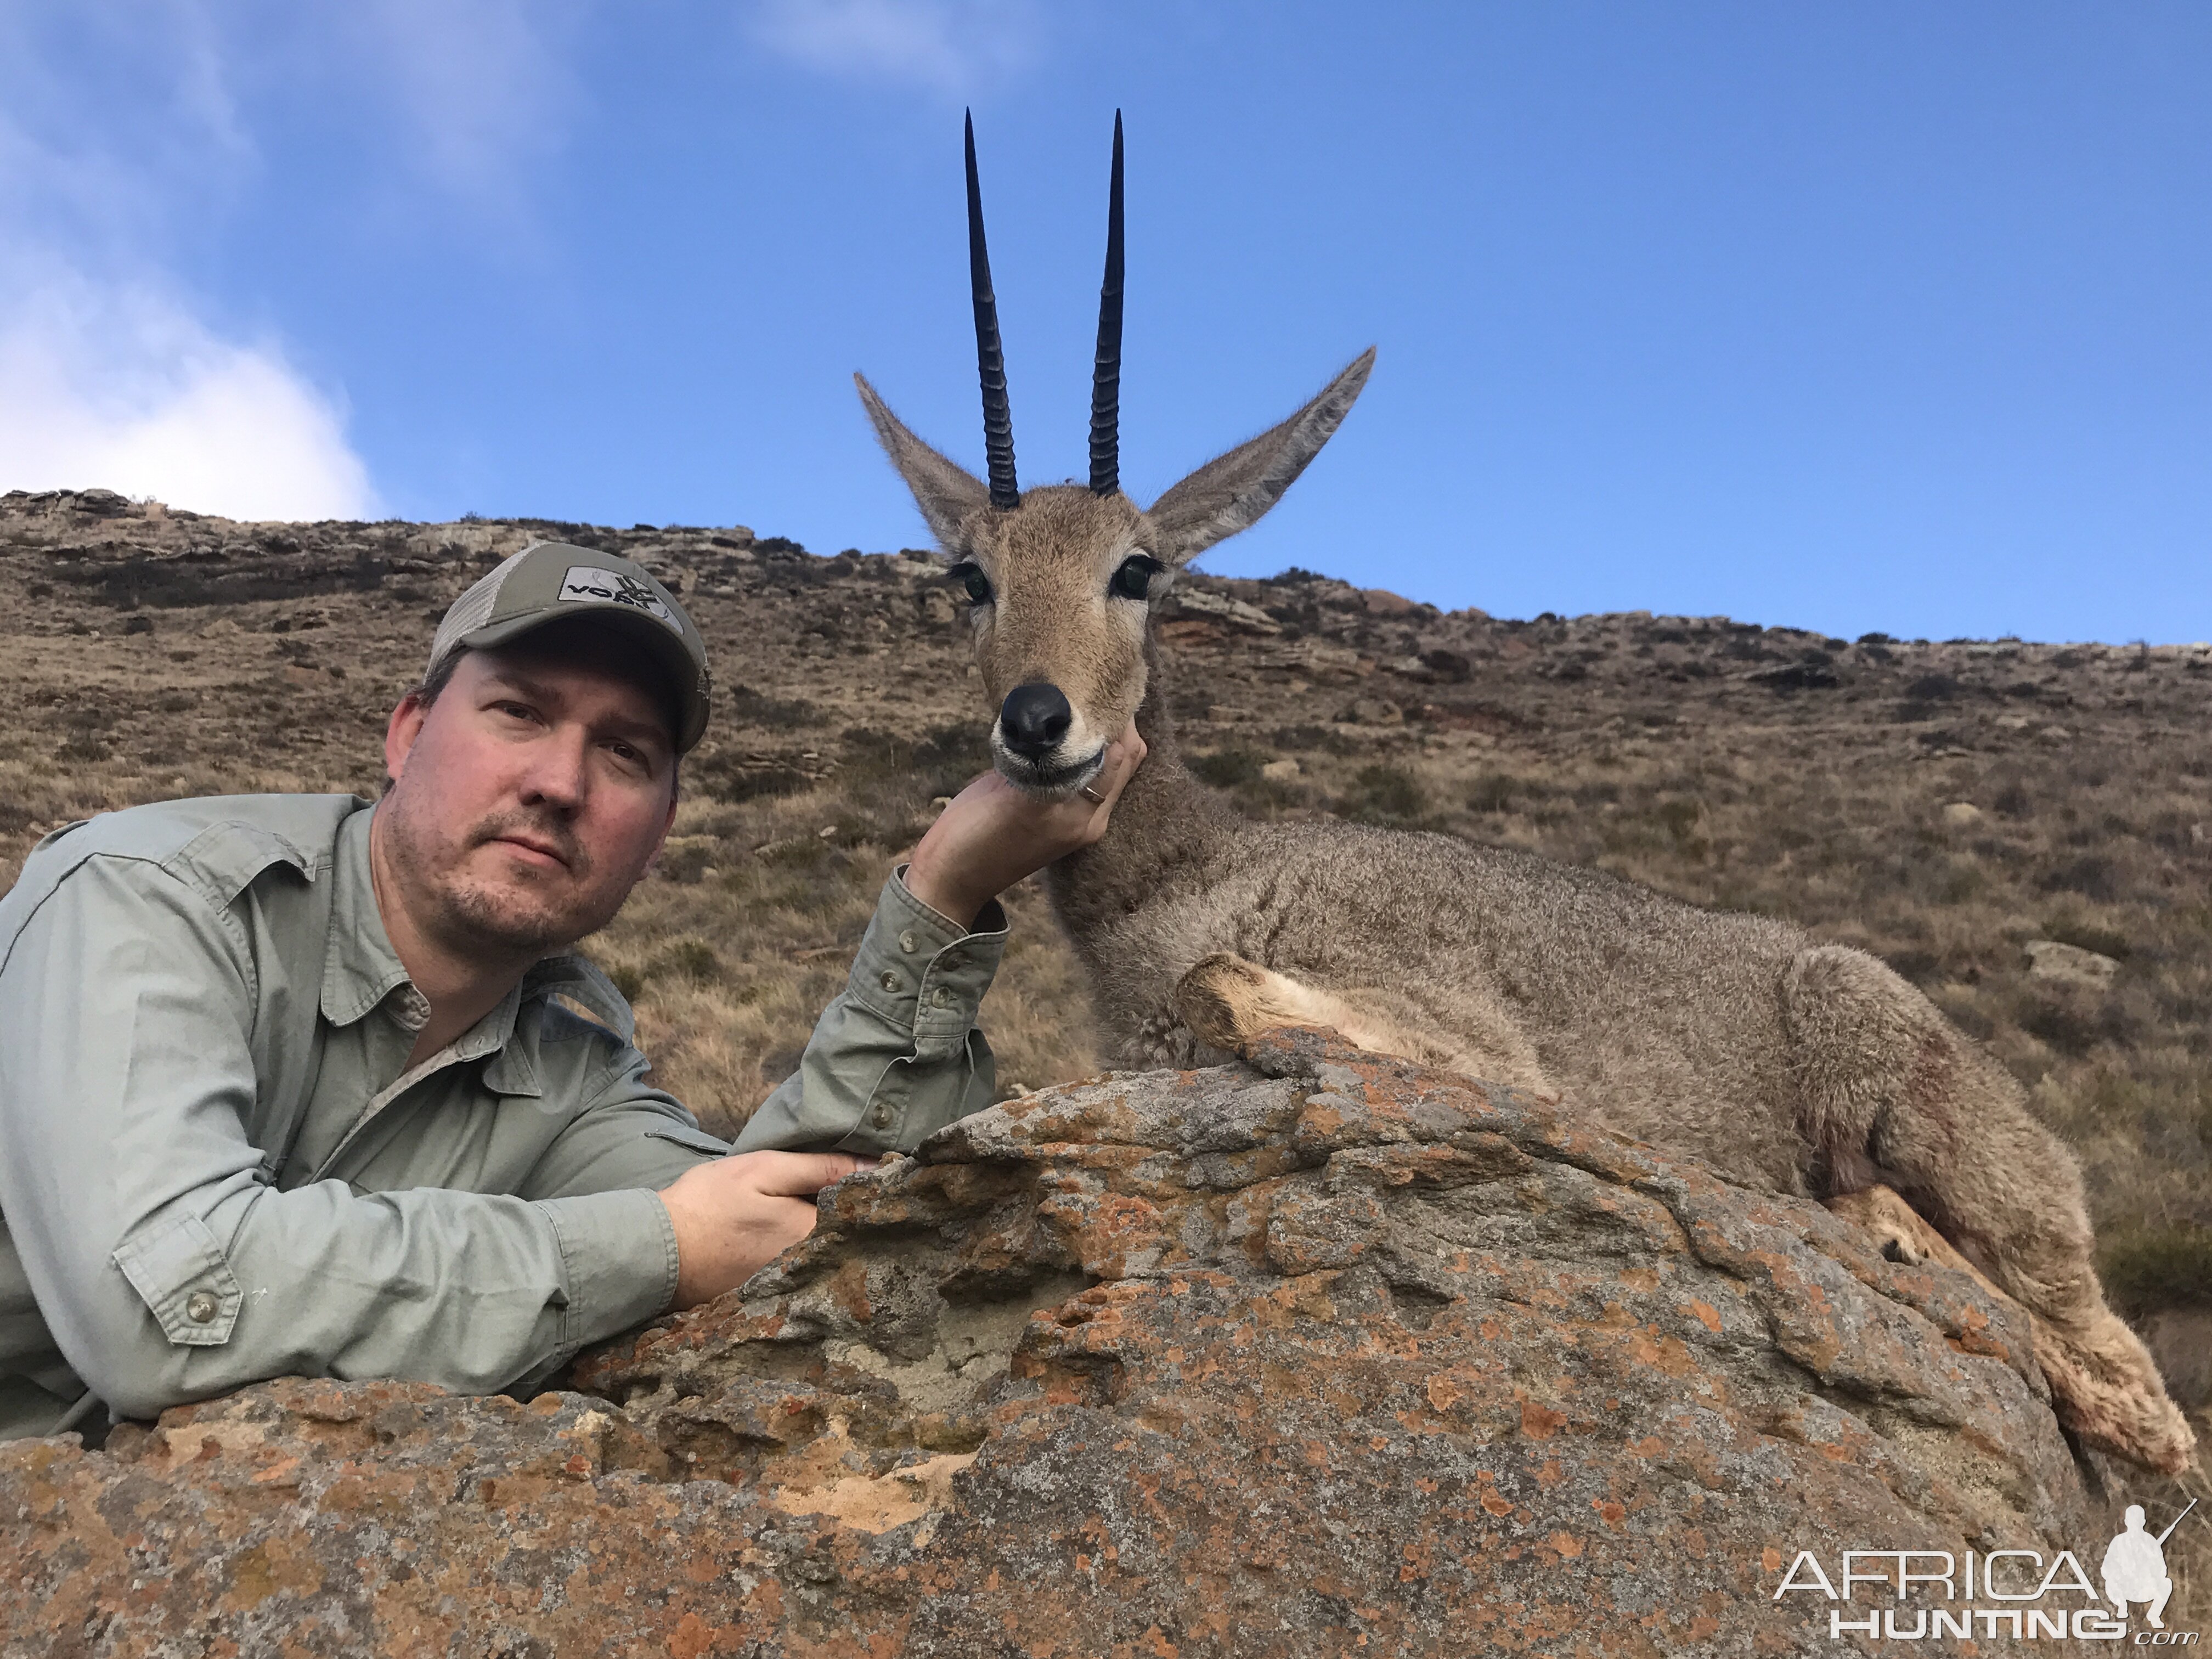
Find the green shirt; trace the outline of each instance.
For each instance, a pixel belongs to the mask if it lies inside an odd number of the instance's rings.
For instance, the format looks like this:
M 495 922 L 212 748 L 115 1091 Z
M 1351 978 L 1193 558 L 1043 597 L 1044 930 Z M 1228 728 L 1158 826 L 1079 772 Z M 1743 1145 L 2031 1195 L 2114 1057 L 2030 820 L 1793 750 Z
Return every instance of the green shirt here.
M 428 1010 L 387 939 L 370 884 L 368 805 L 349 796 L 258 796 L 162 803 L 102 816 L 45 838 L 0 904 L 0 1438 L 53 1431 L 99 1401 L 131 1418 L 282 1374 L 404 1377 L 483 1393 L 542 1379 L 584 1346 L 667 1310 L 678 1279 L 674 1232 L 655 1190 L 726 1148 L 674 1099 L 648 1085 L 629 1006 L 599 971 L 574 955 L 545 959 L 470 1031 L 411 1071 L 405 1065 Z M 860 948 L 848 988 L 822 1015 L 800 1066 L 747 1124 L 741 1146 L 902 1150 L 992 1097 L 991 1053 L 972 1022 L 1006 939 L 1002 915 L 969 934 L 912 897 L 894 873 Z

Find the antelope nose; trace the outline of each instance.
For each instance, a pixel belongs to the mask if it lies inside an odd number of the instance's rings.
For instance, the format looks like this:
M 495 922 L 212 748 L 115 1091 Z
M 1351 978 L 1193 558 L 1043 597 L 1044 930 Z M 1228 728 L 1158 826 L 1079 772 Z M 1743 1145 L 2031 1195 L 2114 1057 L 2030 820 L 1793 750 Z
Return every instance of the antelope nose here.
M 1006 696 L 999 720 L 1006 747 L 1030 760 L 1040 760 L 1060 743 L 1072 722 L 1073 710 L 1063 693 L 1051 684 L 1033 684 L 1017 686 Z

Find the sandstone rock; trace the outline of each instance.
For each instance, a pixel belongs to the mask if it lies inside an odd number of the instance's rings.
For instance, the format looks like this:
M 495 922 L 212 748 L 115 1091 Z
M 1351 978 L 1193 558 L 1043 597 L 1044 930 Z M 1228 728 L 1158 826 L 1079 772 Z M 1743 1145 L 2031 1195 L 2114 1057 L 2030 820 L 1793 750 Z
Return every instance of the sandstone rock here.
M 710 835 L 672 835 L 665 840 L 654 869 L 661 878 L 685 884 L 694 884 L 702 878 L 710 862 L 718 855 L 722 846 L 720 838 Z
M 1354 649 L 1310 634 L 1286 647 L 1279 647 L 1279 660 L 1316 684 L 1341 684 L 1366 677 L 1374 672 L 1375 664 Z
M 994 1107 L 825 1195 L 817 1235 L 735 1295 L 586 1356 L 565 1394 L 473 1401 L 418 1385 L 283 1381 L 170 1414 L 88 1455 L 70 1438 L 0 1446 L 0 1550 L 16 1591 L 0 1607 L 0 1652 L 892 1655 L 1751 1654 L 1829 1653 L 1826 1601 L 1773 1594 L 1801 1548 L 1835 1564 L 1847 1547 L 2100 1549 L 2112 1527 L 2052 1419 L 2021 1317 L 1947 1269 L 1887 1261 L 1869 1238 L 1813 1204 L 1756 1194 L 1603 1131 L 1555 1103 L 1355 1052 L 1304 1031 L 1255 1050 L 1252 1067 L 1109 1076 Z
M 2114 958 L 2076 946 L 2052 940 L 2033 940 L 2024 946 L 2031 962 L 2028 977 L 2033 981 L 2095 991 L 2107 990 L 2120 965 Z
M 1462 652 L 1437 648 L 1423 651 L 1419 655 L 1419 661 L 1437 678 L 1455 684 L 1464 683 L 1472 676 L 1473 665 L 1468 657 Z
M 1818 663 L 1796 662 L 1778 665 L 1749 672 L 1744 678 L 1747 683 L 1762 685 L 1778 692 L 1834 689 L 1842 682 L 1832 667 Z
M 1970 828 L 1982 822 L 1984 815 L 1979 808 L 1971 803 L 1960 801 L 1948 804 L 1942 809 L 1941 818 L 1946 826 L 1955 829 Z
M 1388 590 L 1371 588 L 1359 591 L 1360 602 L 1370 614 L 1389 617 L 1403 617 L 1421 609 L 1418 603 Z
M 1224 593 L 1180 582 L 1171 589 L 1161 605 L 1161 614 L 1167 618 L 1198 619 L 1214 623 L 1232 631 L 1258 636 L 1270 636 L 1280 634 L 1282 626 L 1262 609 Z

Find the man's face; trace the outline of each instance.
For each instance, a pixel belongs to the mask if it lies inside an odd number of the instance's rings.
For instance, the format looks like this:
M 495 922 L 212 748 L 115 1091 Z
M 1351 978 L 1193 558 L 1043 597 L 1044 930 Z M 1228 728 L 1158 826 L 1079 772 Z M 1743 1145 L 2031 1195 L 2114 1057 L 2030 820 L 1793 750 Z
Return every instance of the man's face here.
M 395 783 L 378 810 L 386 874 L 413 927 L 446 950 L 468 957 L 534 957 L 564 947 L 609 921 L 658 850 L 673 819 L 675 757 L 661 710 L 634 675 L 623 672 L 619 647 L 535 653 L 521 649 L 465 653 L 442 692 L 427 708 L 411 695 L 395 711 L 386 733 L 386 767 Z

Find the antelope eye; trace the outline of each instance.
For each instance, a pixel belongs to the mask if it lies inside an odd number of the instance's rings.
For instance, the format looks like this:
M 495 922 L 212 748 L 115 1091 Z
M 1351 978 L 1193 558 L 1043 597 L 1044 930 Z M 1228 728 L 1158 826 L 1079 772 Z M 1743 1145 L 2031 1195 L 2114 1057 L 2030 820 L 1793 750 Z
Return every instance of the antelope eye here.
M 979 566 L 973 562 L 964 562 L 953 568 L 949 574 L 962 584 L 970 601 L 978 605 L 989 603 L 993 598 L 993 591 L 990 582 Z
M 1146 555 L 1132 555 L 1118 568 L 1109 582 L 1109 592 L 1114 596 L 1141 602 L 1147 599 L 1151 577 L 1164 568 L 1158 562 Z

